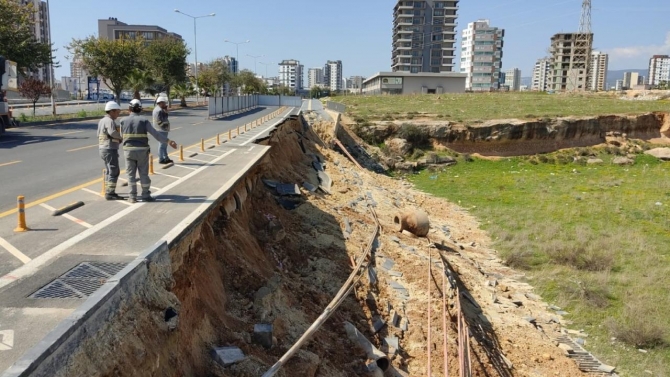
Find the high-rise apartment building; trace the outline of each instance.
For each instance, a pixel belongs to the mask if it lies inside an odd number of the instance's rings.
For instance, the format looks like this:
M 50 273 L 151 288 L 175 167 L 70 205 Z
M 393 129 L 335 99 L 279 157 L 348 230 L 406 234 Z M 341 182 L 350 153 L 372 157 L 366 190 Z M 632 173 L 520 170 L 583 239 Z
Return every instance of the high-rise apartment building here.
M 584 91 L 590 88 L 589 82 L 590 78 L 584 63 L 591 59 L 590 53 L 593 40 L 593 34 L 590 34 L 586 37 L 588 46 L 586 48 L 578 46 L 576 41 L 579 34 L 573 33 L 563 33 L 552 36 L 550 49 L 552 61 L 552 70 L 550 84 L 550 89 L 557 91 Z
M 398 71 L 411 73 L 428 72 L 437 73 L 444 72 L 453 72 L 455 68 L 456 30 L 457 22 L 458 0 L 447 1 L 425 0 L 403 1 L 396 1 L 394 9 L 392 61 L 392 72 Z
M 300 64 L 299 60 L 292 59 L 287 60 L 283 60 L 279 65 L 279 81 L 280 85 L 286 86 L 293 90 L 303 90 L 303 72 L 304 66 Z
M 542 58 L 538 59 L 534 67 L 532 79 L 531 90 L 540 91 L 545 91 L 549 90 L 550 86 L 550 79 L 552 70 L 551 67 L 551 62 L 552 62 L 550 58 Z
M 505 76 L 504 85 L 511 91 L 519 91 L 521 86 L 521 70 L 517 68 L 513 68 L 505 71 Z
M 324 67 L 324 85 L 332 91 L 341 91 L 343 88 L 342 62 L 339 60 L 335 61 L 328 61 Z
M 36 41 L 47 44 L 51 44 L 50 22 L 48 5 L 45 1 L 39 0 L 19 0 L 20 4 L 24 6 L 31 6 L 33 10 L 33 18 L 31 24 L 31 28 Z M 47 65 L 28 73 L 28 76 L 49 83 L 53 75 L 53 68 L 51 65 Z
M 180 39 L 184 39 L 178 34 L 170 32 L 161 27 L 153 25 L 131 25 L 124 23 L 113 17 L 106 19 L 98 19 L 98 34 L 99 38 L 112 40 L 121 39 L 130 39 L 143 38 L 147 44 L 153 40 L 170 37 Z
M 240 73 L 239 72 L 239 66 L 238 62 L 236 58 L 227 55 L 222 58 L 223 62 L 231 73 L 236 74 Z
M 661 84 L 661 82 L 670 82 L 670 55 L 655 55 L 650 59 L 648 81 L 646 82 L 650 85 L 655 86 Z
M 608 65 L 608 54 L 596 51 L 592 51 L 591 68 L 591 78 L 590 83 L 591 87 L 590 90 L 595 91 L 602 91 L 606 90 L 607 75 Z
M 323 69 L 321 68 L 310 68 L 308 71 L 308 88 L 319 87 L 323 86 L 324 84 Z
M 460 72 L 467 74 L 466 83 L 466 90 L 479 91 L 488 91 L 500 89 L 500 72 L 502 65 L 504 30 L 499 28 L 490 26 L 489 20 L 482 19 L 475 22 L 469 23 L 467 28 L 462 31 L 461 58 Z
M 642 83 L 643 78 L 640 76 L 638 72 L 624 72 L 623 81 L 623 89 L 631 89 L 636 86 Z

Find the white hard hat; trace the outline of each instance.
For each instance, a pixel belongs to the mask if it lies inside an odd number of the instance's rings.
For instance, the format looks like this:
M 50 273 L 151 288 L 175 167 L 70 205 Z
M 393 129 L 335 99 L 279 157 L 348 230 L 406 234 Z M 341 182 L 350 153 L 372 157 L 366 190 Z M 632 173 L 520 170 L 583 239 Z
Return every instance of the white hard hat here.
M 165 102 L 163 103 L 168 103 L 168 98 L 165 96 L 159 96 L 156 101 L 156 103 Z
M 132 99 L 134 100 L 131 100 L 129 106 L 132 107 L 137 107 L 142 108 L 142 104 L 140 100 L 136 99 Z
M 106 103 L 105 106 L 104 110 L 107 112 L 107 111 L 116 110 L 121 110 L 121 107 L 114 101 L 110 101 Z

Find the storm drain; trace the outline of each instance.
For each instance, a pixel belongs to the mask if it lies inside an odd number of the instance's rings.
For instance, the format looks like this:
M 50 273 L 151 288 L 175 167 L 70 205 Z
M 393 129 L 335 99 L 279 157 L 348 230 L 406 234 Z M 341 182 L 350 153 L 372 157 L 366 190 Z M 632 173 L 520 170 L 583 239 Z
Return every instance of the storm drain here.
M 124 268 L 128 264 L 124 263 L 88 262 L 83 262 L 68 271 L 62 275 L 30 295 L 29 298 L 44 299 L 79 299 L 88 297 L 98 289 L 110 278 Z

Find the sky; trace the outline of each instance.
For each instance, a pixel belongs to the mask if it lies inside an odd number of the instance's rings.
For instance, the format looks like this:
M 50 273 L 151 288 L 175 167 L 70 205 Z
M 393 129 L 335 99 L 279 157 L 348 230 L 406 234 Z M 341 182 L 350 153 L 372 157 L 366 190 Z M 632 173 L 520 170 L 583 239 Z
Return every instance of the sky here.
M 61 67 L 56 69 L 56 78 L 69 75 L 69 54 L 65 47 L 74 38 L 78 39 L 97 34 L 97 20 L 113 17 L 128 24 L 157 25 L 181 35 L 193 51 L 188 61 L 193 63 L 194 41 L 193 20 L 173 11 L 177 9 L 194 16 L 216 13 L 215 17 L 197 19 L 197 53 L 199 62 L 206 62 L 225 55 L 236 56 L 236 46 L 223 41 L 251 42 L 239 45 L 239 66 L 266 76 L 266 62 L 268 76 L 276 76 L 279 62 L 285 59 L 298 59 L 306 68 L 323 67 L 327 60 L 342 60 L 344 77 L 357 75 L 368 77 L 379 71 L 389 71 L 391 62 L 392 27 L 394 0 L 236 0 L 197 0 L 189 2 L 181 0 L 142 1 L 138 0 L 93 1 L 87 0 L 50 0 L 52 38 Z M 530 76 L 536 60 L 547 55 L 551 36 L 556 33 L 578 31 L 582 0 L 461 0 L 459 5 L 457 42 L 460 47 L 460 33 L 469 23 L 482 18 L 489 19 L 492 25 L 506 29 L 504 44 L 503 69 L 520 68 L 524 77 Z M 594 48 L 610 54 L 609 70 L 646 69 L 652 54 L 670 54 L 670 0 L 593 0 L 592 28 L 594 33 Z M 264 56 L 255 59 L 247 55 Z

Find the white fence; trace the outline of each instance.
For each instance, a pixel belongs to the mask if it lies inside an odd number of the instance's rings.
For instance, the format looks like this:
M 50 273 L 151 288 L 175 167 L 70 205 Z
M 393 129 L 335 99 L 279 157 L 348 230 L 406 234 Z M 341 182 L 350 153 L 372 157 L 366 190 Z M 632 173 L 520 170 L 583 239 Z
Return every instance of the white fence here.
M 209 117 L 218 117 L 250 110 L 258 106 L 278 106 L 300 107 L 302 104 L 302 99 L 299 97 L 277 95 L 279 96 L 265 95 L 246 95 L 242 96 L 209 97 Z

